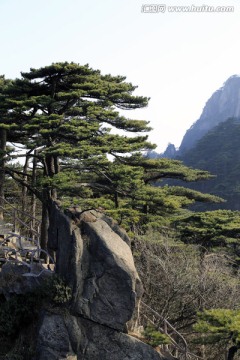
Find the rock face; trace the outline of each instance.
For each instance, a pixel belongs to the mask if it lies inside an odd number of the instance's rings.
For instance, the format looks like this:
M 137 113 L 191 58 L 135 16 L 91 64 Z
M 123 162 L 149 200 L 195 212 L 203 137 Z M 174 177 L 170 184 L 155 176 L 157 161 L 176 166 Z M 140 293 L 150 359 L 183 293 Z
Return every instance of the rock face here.
M 134 338 L 123 333 L 80 317 L 76 317 L 69 315 L 62 316 L 46 313 L 43 318 L 39 333 L 38 346 L 39 349 L 37 357 L 40 360 L 73 360 L 77 359 L 92 360 L 164 360 L 155 350 L 146 344 Z
M 230 118 L 240 118 L 240 76 L 234 75 L 227 80 L 222 87 L 213 94 L 207 102 L 200 117 L 191 127 L 186 133 L 183 138 L 182 142 L 179 149 L 179 154 L 180 156 L 186 151 L 194 147 L 199 139 L 200 139 L 210 130 L 216 126 L 220 123 Z
M 29 273 L 29 267 L 25 265 L 16 264 L 7 262 L 2 267 L 0 274 L 0 294 L 4 295 L 5 299 L 10 299 L 13 294 L 21 295 L 33 291 L 43 283 L 48 277 L 52 275 L 48 270 L 44 271 L 40 264 L 33 264 L 32 269 L 32 274 Z
M 170 159 L 174 159 L 176 157 L 177 151 L 174 145 L 174 144 L 169 143 L 164 153 L 165 154 L 160 155 L 160 157 L 165 157 Z
M 73 290 L 73 300 L 71 306 L 71 310 L 74 314 L 83 316 L 94 321 L 119 330 L 124 330 L 126 323 L 131 317 L 135 307 L 138 295 L 141 296 L 141 283 L 135 268 L 130 248 L 127 244 L 111 227 L 104 219 L 101 213 L 94 211 L 90 211 L 79 214 L 72 214 L 72 219 L 60 212 L 53 203 L 51 214 L 49 233 L 49 246 L 56 251 L 56 270 L 59 275 L 64 278 L 68 284 Z M 120 235 L 126 237 L 122 230 Z
M 104 216 L 101 212 L 93 211 L 87 211 L 82 213 L 76 209 L 69 210 L 66 215 L 61 212 L 53 202 L 50 210 L 49 249 L 56 251 L 56 271 L 60 276 L 65 278 L 66 282 L 72 289 L 73 296 L 69 309 L 64 315 L 47 313 L 43 314 L 38 336 L 38 360 L 76 359 L 95 360 L 155 360 L 164 359 L 153 348 L 126 334 L 126 323 L 130 320 L 142 294 L 142 286 L 135 268 L 131 251 L 129 245 L 129 240 L 125 232 L 118 227 L 112 220 Z

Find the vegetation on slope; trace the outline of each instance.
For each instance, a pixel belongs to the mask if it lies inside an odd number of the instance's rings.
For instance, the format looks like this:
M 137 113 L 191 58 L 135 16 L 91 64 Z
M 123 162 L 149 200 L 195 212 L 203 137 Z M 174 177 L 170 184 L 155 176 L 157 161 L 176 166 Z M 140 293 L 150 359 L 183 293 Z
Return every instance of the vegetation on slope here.
M 240 210 L 240 167 L 239 163 L 240 153 L 239 141 L 240 133 L 240 123 L 239 119 L 229 119 L 210 130 L 204 137 L 200 139 L 195 147 L 189 151 L 182 155 L 182 159 L 186 165 L 209 171 L 212 175 L 217 175 L 209 181 L 203 181 L 202 183 L 192 184 L 190 187 L 196 190 L 217 195 L 225 199 L 226 203 L 206 205 L 198 205 L 197 209 L 202 210 L 223 209 Z

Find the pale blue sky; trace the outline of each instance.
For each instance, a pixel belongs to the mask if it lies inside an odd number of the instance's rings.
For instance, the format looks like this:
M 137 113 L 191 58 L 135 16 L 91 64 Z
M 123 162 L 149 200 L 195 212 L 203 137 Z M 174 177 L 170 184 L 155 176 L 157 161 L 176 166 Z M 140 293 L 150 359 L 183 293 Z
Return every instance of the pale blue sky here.
M 150 140 L 158 145 L 158 151 L 164 150 L 169 141 L 179 146 L 185 132 L 199 116 L 205 103 L 212 93 L 221 86 L 226 79 L 232 75 L 240 73 L 240 49 L 239 45 L 240 23 L 240 0 L 212 0 L 206 1 L 172 0 L 154 1 L 153 4 L 165 4 L 169 6 L 187 5 L 234 6 L 234 12 L 227 13 L 187 12 L 170 13 L 167 9 L 165 13 L 141 13 L 142 4 L 152 4 L 152 1 L 129 0 L 0 0 L 0 9 L 1 19 L 0 24 L 1 42 L 0 73 L 12 78 L 20 76 L 20 71 L 27 71 L 32 67 L 44 66 L 57 61 L 72 61 L 82 64 L 88 63 L 91 67 L 99 69 L 104 73 L 127 76 L 127 80 L 138 86 L 137 94 L 152 97 L 147 109 L 127 113 L 129 117 L 149 120 L 154 129 L 150 135 Z

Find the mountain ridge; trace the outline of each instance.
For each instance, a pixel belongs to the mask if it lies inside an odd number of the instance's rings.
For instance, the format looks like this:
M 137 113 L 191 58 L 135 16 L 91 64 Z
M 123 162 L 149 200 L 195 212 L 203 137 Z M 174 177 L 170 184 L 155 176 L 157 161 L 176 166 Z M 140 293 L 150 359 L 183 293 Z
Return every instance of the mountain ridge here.
M 180 146 L 178 151 L 179 155 L 192 148 L 196 145 L 197 141 L 201 139 L 208 131 L 212 129 L 220 123 L 230 118 L 240 118 L 240 75 L 233 75 L 226 80 L 222 87 L 215 91 L 206 103 L 204 107 L 201 115 L 199 119 L 195 122 L 192 125 L 186 132 L 183 138 Z
M 159 157 L 164 157 L 181 160 L 186 165 L 195 168 L 208 171 L 217 177 L 210 180 L 186 185 L 191 189 L 219 196 L 225 199 L 226 203 L 205 205 L 194 205 L 193 209 L 201 211 L 223 209 L 240 210 L 240 167 L 239 163 L 240 153 L 239 147 L 240 131 L 240 75 L 233 75 L 226 80 L 222 87 L 215 91 L 206 103 L 200 117 L 186 132 L 178 150 L 173 144 L 169 144 L 163 154 L 159 154 Z M 167 184 L 174 185 L 178 185 L 178 181 L 172 182 L 167 181 Z M 181 182 L 180 186 L 186 186 Z M 151 157 L 151 153 L 147 156 Z
M 193 148 L 185 152 L 180 158 L 184 163 L 185 165 L 209 171 L 212 174 L 216 176 L 216 177 L 210 180 L 201 182 L 194 184 L 188 184 L 189 187 L 195 190 L 213 194 L 224 198 L 227 202 L 219 204 L 197 205 L 199 210 L 214 210 L 219 209 L 240 210 L 240 167 L 239 163 L 240 153 L 239 143 L 240 133 L 240 118 L 230 118 L 227 120 L 220 123 L 201 138 Z
M 207 101 L 198 120 L 196 120 L 186 132 L 178 149 L 171 143 L 169 143 L 165 151 L 160 154 L 153 152 L 148 153 L 148 157 L 160 157 L 175 158 L 183 155 L 187 151 L 194 147 L 201 138 L 220 123 L 230 118 L 240 118 L 240 74 L 236 74 L 231 76 L 224 82 L 222 86 L 213 93 Z

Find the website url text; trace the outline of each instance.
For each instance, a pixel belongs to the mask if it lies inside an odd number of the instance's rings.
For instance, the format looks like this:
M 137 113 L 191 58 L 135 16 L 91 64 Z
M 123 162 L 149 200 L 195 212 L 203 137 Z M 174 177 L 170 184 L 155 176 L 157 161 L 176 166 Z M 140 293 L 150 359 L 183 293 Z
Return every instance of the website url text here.
M 234 6 L 213 6 L 205 5 L 197 6 L 193 5 L 189 6 L 166 6 L 166 4 L 143 4 L 142 6 L 142 10 L 140 10 L 144 13 L 159 13 L 172 12 L 200 12 L 198 13 L 205 12 L 234 12 Z

